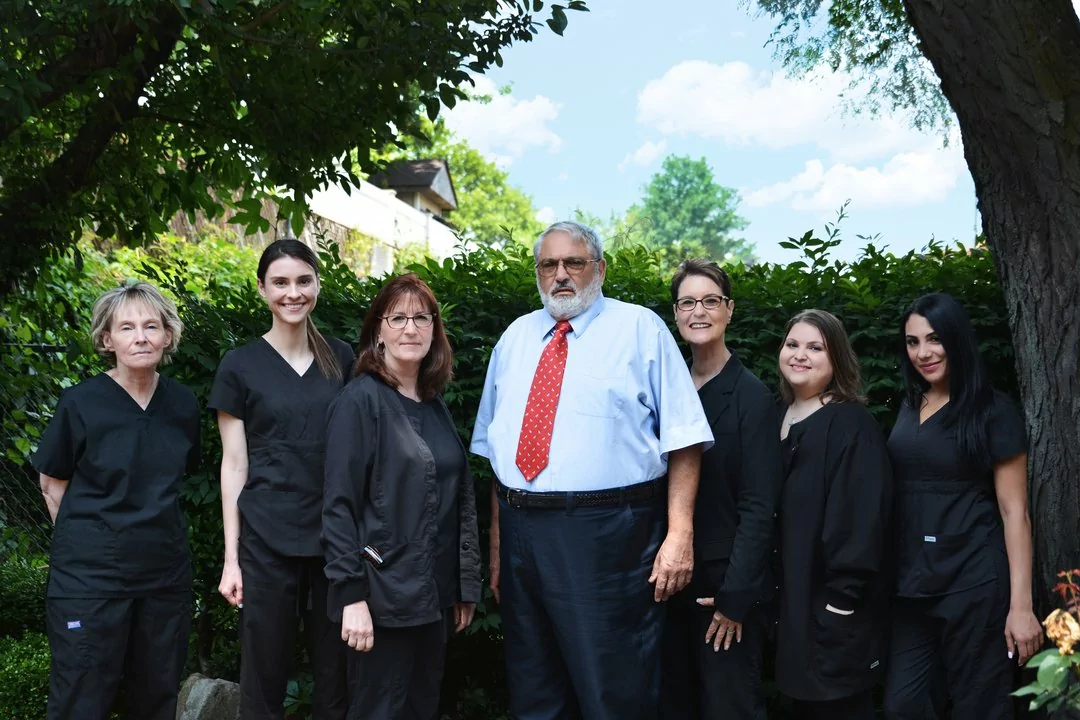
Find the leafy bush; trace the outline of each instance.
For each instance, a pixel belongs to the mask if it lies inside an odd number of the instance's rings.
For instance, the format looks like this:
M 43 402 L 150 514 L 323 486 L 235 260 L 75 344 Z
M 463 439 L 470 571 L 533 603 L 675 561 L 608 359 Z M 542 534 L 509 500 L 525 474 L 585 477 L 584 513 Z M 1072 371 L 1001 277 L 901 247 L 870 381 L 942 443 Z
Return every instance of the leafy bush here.
M 48 641 L 44 635 L 36 632 L 24 635 L 21 639 L 0 637 L 0 720 L 26 720 L 45 717 L 48 693 L 48 679 L 50 660 Z
M 38 555 L 27 555 L 13 553 L 0 562 L 0 637 L 21 637 L 26 631 L 45 632 L 45 591 L 48 576 L 45 557 Z
M 943 289 L 960 297 L 972 316 L 996 384 L 1009 393 L 1016 389 L 1006 311 L 989 253 L 981 249 L 932 247 L 927 253 L 897 257 L 868 246 L 860 259 L 851 263 L 829 260 L 829 251 L 839 243 L 837 227 L 831 225 L 823 238 L 809 233 L 786 244 L 802 252 L 803 260 L 790 264 L 731 268 L 735 309 L 727 339 L 745 363 L 767 383 L 776 384 L 776 360 L 783 327 L 790 316 L 808 306 L 831 310 L 844 321 L 861 361 L 870 408 L 886 428 L 892 424 L 903 391 L 897 361 L 901 349 L 898 321 L 903 310 L 918 294 Z M 205 400 L 219 359 L 229 349 L 263 333 L 270 325 L 270 314 L 255 290 L 253 255 L 223 243 L 197 251 L 174 243 L 169 250 L 108 257 L 86 252 L 82 272 L 72 256 L 42 275 L 50 281 L 0 308 L 0 333 L 11 332 L 17 313 L 27 309 L 35 325 L 31 336 L 73 349 L 50 359 L 34 377 L 27 377 L 25 359 L 0 363 L 0 387 L 11 381 L 33 402 L 18 422 L 3 421 L 4 447 L 19 447 L 8 455 L 9 463 L 25 462 L 53 406 L 58 388 L 78 381 L 101 366 L 84 345 L 89 305 L 102 283 L 112 284 L 117 274 L 143 276 L 170 291 L 179 303 L 186 328 L 176 361 L 165 369 Z M 539 306 L 530 250 L 512 244 L 503 251 L 485 249 L 442 261 L 428 259 L 409 267 L 430 284 L 439 300 L 456 357 L 455 378 L 444 396 L 463 437 L 470 437 L 491 350 L 511 320 Z M 236 613 L 216 594 L 223 554 L 218 475 L 221 445 L 210 413 L 204 414 L 202 468 L 187 481 L 183 495 L 195 565 L 196 616 L 190 656 L 193 668 L 218 677 L 237 677 Z M 486 598 L 469 633 L 451 644 L 444 706 L 461 718 L 493 718 L 505 713 L 505 685 L 500 648 L 502 638 L 497 607 Z M 334 246 L 322 250 L 322 292 L 315 318 L 324 331 L 355 344 L 365 311 L 383 281 L 357 279 Z M 669 322 L 673 321 L 666 277 L 659 276 L 659 256 L 639 248 L 625 248 L 608 255 L 607 295 L 652 308 Z M 474 458 L 481 532 L 488 532 L 491 473 L 486 462 Z M 10 491 L 0 472 L 0 498 Z M 35 311 L 35 305 L 56 310 Z

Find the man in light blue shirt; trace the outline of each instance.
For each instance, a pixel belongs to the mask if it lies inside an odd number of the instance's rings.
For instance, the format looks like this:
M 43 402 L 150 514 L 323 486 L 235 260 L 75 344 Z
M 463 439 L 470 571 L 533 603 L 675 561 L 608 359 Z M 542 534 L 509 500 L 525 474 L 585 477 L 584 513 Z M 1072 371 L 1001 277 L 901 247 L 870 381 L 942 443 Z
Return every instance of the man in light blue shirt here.
M 571 221 L 550 226 L 534 245 L 538 287 L 544 307 L 513 322 L 493 350 L 470 450 L 489 459 L 498 480 L 493 490 L 491 544 L 491 587 L 501 604 L 512 717 L 520 720 L 607 719 L 652 720 L 657 717 L 662 602 L 686 585 L 692 573 L 692 527 L 701 451 L 712 444 L 712 435 L 682 355 L 664 322 L 650 310 L 604 297 L 601 292 L 606 269 L 601 241 L 591 229 Z M 558 372 L 538 371 L 543 356 Z M 566 338 L 561 354 L 544 349 Z M 571 325 L 555 333 L 559 320 Z

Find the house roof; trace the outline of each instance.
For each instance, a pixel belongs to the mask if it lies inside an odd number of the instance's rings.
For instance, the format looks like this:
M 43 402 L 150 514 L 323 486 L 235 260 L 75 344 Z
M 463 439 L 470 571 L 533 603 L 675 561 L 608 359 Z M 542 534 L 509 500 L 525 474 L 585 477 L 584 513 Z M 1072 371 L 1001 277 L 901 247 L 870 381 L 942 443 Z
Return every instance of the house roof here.
M 444 210 L 457 210 L 456 194 L 447 161 L 440 159 L 422 159 L 424 160 L 398 161 L 390 164 L 384 169 L 374 174 L 369 178 L 369 182 L 378 187 L 392 189 L 399 192 L 414 192 L 422 194 Z

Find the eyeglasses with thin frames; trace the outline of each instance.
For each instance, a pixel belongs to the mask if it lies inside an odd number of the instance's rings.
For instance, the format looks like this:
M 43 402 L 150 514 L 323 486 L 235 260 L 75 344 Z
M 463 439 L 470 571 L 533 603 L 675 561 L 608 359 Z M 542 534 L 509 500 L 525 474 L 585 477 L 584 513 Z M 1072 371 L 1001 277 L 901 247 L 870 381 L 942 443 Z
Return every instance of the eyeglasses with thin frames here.
M 422 312 L 411 316 L 402 314 L 394 314 L 381 317 L 391 329 L 404 329 L 409 321 L 411 320 L 417 329 L 425 329 L 431 327 L 434 320 L 435 314 L 431 312 Z
M 550 277 L 556 274 L 561 263 L 569 275 L 576 276 L 581 274 L 589 263 L 599 262 L 599 258 L 589 258 L 572 257 L 559 260 L 553 259 L 547 259 L 539 261 L 536 265 L 537 274 L 543 277 Z
M 707 311 L 712 311 L 716 310 L 730 302 L 730 298 L 726 296 L 716 295 L 708 295 L 702 298 L 698 299 L 690 297 L 679 298 L 675 304 L 677 309 L 682 312 L 687 313 L 693 312 L 699 302 Z

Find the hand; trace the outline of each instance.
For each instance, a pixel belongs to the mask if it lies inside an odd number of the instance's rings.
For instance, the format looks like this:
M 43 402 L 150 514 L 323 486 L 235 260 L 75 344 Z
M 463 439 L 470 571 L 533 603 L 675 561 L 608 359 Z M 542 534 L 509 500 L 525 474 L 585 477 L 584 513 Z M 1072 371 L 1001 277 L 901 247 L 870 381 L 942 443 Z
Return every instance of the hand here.
M 221 578 L 218 589 L 220 594 L 234 607 L 242 608 L 243 604 L 243 590 L 242 575 L 237 561 L 230 562 L 226 561 L 223 568 Z
M 497 528 L 493 526 L 489 535 L 489 586 L 495 599 L 496 603 L 500 603 L 500 594 L 499 585 L 501 564 L 500 559 L 500 543 L 499 532 Z
M 693 568 L 693 552 L 692 533 L 674 533 L 669 531 L 655 558 L 651 575 L 648 581 L 655 584 L 654 597 L 655 602 L 665 601 L 685 587 L 690 582 Z
M 372 650 L 374 642 L 372 618 L 366 600 L 344 606 L 343 613 L 341 638 L 351 648 L 360 652 L 366 652 Z
M 742 624 L 725 617 L 718 609 L 713 614 L 711 622 L 705 636 L 705 644 L 713 643 L 714 652 L 719 652 L 722 643 L 725 651 L 729 649 L 733 638 L 737 643 L 741 643 Z M 697 598 L 697 604 L 707 607 L 715 607 L 715 598 Z
M 1043 643 L 1043 628 L 1031 610 L 1022 610 L 1010 609 L 1006 622 L 1005 631 L 1005 641 L 1010 658 L 1017 658 L 1018 664 L 1022 665 L 1039 650 Z
M 468 603 L 456 602 L 453 607 L 455 627 L 455 632 L 459 633 L 471 624 L 475 614 L 476 607 L 476 603 Z

